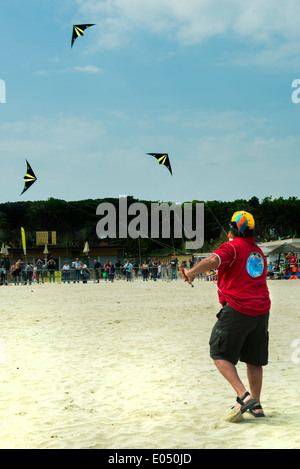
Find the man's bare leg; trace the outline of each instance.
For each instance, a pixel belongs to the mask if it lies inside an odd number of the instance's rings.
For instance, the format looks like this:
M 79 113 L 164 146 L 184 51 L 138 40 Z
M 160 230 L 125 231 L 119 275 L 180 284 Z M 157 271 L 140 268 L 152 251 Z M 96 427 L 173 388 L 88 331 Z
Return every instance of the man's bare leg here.
M 262 386 L 263 378 L 263 368 L 264 367 L 247 364 L 247 373 L 250 390 L 251 394 L 253 398 L 257 399 L 258 403 L 259 406 L 260 404 L 260 398 Z M 252 412 L 257 413 L 263 413 L 263 409 L 253 409 Z
M 216 366 L 219 371 L 231 385 L 235 391 L 237 396 L 240 398 L 246 393 L 246 389 L 239 376 L 236 367 L 230 362 L 226 360 L 213 360 Z M 249 395 L 245 398 L 244 402 L 246 402 L 254 396 Z M 236 403 L 236 408 L 240 408 L 240 404 Z M 251 375 L 251 369 L 250 372 Z

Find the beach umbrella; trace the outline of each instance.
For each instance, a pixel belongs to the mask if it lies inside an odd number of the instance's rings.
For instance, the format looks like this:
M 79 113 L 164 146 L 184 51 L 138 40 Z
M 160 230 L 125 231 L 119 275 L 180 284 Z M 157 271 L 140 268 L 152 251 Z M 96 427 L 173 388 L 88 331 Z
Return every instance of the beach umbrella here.
M 47 254 L 49 253 L 46 243 L 44 249 L 43 253 L 45 256 L 44 261 L 45 259 L 45 266 L 47 263 Z
M 0 253 L 2 254 L 1 265 L 4 264 L 7 269 L 9 267 L 8 260 L 7 258 L 9 254 L 8 250 L 8 246 L 3 243 L 2 244 L 2 245 Z
M 90 250 L 88 242 L 85 242 L 85 243 L 84 247 L 83 252 L 87 257 L 87 265 L 89 269 L 89 252 Z
M 88 242 L 85 242 L 84 248 L 83 251 L 87 256 L 89 252 L 90 251 Z
M 8 256 L 9 254 L 8 248 L 9 248 L 8 246 L 4 244 L 3 250 L 1 247 L 1 252 L 4 256 Z

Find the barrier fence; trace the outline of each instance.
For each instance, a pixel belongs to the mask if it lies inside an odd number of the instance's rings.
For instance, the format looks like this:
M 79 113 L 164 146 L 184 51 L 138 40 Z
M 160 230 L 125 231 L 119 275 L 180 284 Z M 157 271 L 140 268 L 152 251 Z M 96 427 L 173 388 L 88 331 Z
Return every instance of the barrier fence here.
M 84 271 L 76 270 L 71 268 L 66 274 L 63 270 L 52 269 L 45 269 L 27 272 L 23 269 L 17 276 L 7 270 L 0 271 L 0 285 L 36 283 L 56 283 L 93 282 L 117 280 L 132 280 L 136 279 L 149 280 L 164 280 L 168 281 L 182 277 L 180 269 L 163 268 L 160 270 L 150 267 L 146 272 L 140 265 L 139 267 L 133 267 L 131 272 L 127 272 L 122 266 L 119 270 L 117 267 L 113 273 L 106 272 L 104 268 L 98 269 L 90 269 L 88 268 Z M 268 278 L 280 279 L 284 279 L 284 269 L 281 265 L 279 270 L 268 270 Z M 198 280 L 217 280 L 217 271 L 211 271 L 199 275 Z
M 17 285 L 21 284 L 44 283 L 57 283 L 92 282 L 118 280 L 132 280 L 136 279 L 151 280 L 155 279 L 166 280 L 172 280 L 181 277 L 180 269 L 163 269 L 160 273 L 155 269 L 150 267 L 146 274 L 141 267 L 136 268 L 132 268 L 132 271 L 127 271 L 123 268 L 117 269 L 112 273 L 103 269 L 99 270 L 88 269 L 83 271 L 71 269 L 65 273 L 61 270 L 51 269 L 26 272 L 24 270 L 15 275 L 7 271 L 1 274 L 0 285 L 7 284 L 13 284 Z

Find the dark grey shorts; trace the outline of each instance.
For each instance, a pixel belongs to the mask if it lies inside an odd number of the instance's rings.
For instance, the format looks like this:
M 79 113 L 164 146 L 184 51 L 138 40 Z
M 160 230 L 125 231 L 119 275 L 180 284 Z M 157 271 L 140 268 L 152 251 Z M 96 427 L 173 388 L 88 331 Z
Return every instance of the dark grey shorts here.
M 239 360 L 246 363 L 258 366 L 265 366 L 268 362 L 268 344 L 269 340 L 268 329 L 269 313 L 259 316 L 250 316 L 237 311 L 227 304 L 220 311 L 217 315 L 218 319 L 212 330 L 209 343 L 210 347 L 210 355 L 214 360 L 221 359 L 229 361 L 235 365 Z

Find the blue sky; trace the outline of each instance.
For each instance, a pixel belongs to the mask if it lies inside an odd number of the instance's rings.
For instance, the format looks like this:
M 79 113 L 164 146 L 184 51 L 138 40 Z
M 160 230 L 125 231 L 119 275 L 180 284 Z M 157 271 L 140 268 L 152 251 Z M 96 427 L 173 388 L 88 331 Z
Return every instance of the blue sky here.
M 241 0 L 78 0 L 1 0 L 0 55 L 0 78 L 6 83 L 6 102 L 0 105 L 1 201 L 46 200 L 50 197 L 73 200 L 131 195 L 139 199 L 180 202 L 195 200 L 231 200 L 256 196 L 260 199 L 268 196 L 299 197 L 300 105 L 292 102 L 292 81 L 300 77 L 300 6 L 298 1 L 256 0 L 248 3 Z M 29 161 L 39 180 L 22 196 L 26 166 L 25 158 Z M 169 153 L 174 176 L 147 154 L 150 152 Z M 71 50 L 72 26 L 86 23 L 96 23 L 79 37 Z

